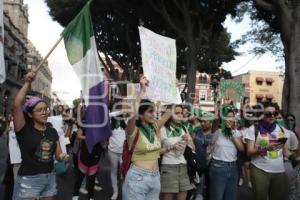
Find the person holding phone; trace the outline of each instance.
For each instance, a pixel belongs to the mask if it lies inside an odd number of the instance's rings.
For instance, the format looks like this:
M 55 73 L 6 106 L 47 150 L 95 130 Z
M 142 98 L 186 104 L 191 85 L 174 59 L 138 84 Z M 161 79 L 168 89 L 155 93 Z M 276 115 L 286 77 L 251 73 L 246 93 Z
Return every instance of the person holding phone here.
M 288 130 L 276 123 L 276 117 L 278 113 L 274 104 L 270 102 L 263 102 L 264 109 L 263 118 L 256 125 L 252 125 L 248 130 L 245 137 L 247 144 L 247 152 L 250 157 L 251 155 L 251 179 L 254 191 L 254 198 L 257 200 L 264 200 L 268 199 L 277 200 L 285 200 L 289 191 L 289 185 L 286 173 L 285 172 L 284 161 L 283 157 L 286 156 L 294 163 L 299 159 L 296 155 L 291 152 L 285 145 L 289 138 Z

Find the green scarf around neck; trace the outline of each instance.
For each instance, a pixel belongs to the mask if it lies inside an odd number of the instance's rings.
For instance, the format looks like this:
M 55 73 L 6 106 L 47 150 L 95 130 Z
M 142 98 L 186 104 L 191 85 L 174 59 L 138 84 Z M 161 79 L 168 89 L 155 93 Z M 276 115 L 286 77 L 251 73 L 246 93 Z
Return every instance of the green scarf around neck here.
M 153 144 L 155 140 L 156 131 L 155 130 L 154 126 L 149 124 L 143 124 L 138 127 L 139 129 L 151 144 Z
M 167 136 L 168 138 L 173 137 L 180 137 L 182 134 L 183 126 L 180 124 L 171 124 L 170 126 L 166 127 L 167 132 Z

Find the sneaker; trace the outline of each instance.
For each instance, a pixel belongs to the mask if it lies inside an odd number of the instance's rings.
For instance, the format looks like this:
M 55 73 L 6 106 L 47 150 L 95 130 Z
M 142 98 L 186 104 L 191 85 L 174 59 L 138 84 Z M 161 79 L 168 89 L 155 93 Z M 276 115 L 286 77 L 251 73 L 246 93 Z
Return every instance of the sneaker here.
M 95 185 L 94 188 L 95 191 L 101 191 L 103 188 L 97 185 Z
M 86 188 L 80 188 L 80 193 L 83 194 L 88 194 L 88 190 L 87 192 Z
M 97 178 L 95 180 L 95 184 L 99 184 L 99 182 Z
M 111 198 L 111 200 L 117 200 L 118 196 L 118 193 L 114 193 Z
M 79 198 L 79 196 L 74 196 L 73 195 L 72 200 L 78 200 Z
M 252 183 L 250 182 L 248 182 L 247 186 L 250 188 L 252 188 Z
M 237 185 L 242 186 L 243 184 L 243 180 L 242 177 L 239 181 L 239 184 Z

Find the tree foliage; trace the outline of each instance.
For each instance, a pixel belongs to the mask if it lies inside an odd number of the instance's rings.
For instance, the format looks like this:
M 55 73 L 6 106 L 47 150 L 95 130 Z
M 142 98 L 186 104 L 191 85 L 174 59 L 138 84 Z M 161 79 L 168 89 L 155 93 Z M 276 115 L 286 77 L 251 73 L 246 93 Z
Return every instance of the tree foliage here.
M 248 42 L 254 44 L 254 48 L 249 50 L 249 52 L 258 55 L 262 55 L 269 52 L 276 56 L 278 61 L 284 60 L 284 54 L 282 42 L 280 35 L 280 28 L 278 20 L 276 16 L 271 11 L 265 10 L 260 7 L 253 1 L 246 0 L 238 6 L 238 18 L 235 20 L 239 22 L 244 19 L 244 16 L 248 15 L 251 20 L 251 30 L 246 33 L 239 41 L 237 41 L 238 45 L 242 45 Z
M 236 15 L 236 5 L 242 0 L 144 0 L 95 0 L 92 4 L 92 15 L 98 50 L 104 54 L 101 60 L 112 78 L 116 80 L 120 79 L 124 80 L 137 81 L 141 70 L 140 42 L 137 27 L 141 25 L 157 33 L 176 39 L 177 47 L 177 73 L 178 77 L 184 73 L 188 74 L 190 93 L 193 93 L 195 81 L 195 70 L 212 74 L 218 71 L 223 62 L 228 62 L 234 59 L 237 54 L 234 50 L 234 46 L 230 44 L 230 36 L 222 24 L 228 14 Z M 62 26 L 66 26 L 75 16 L 80 10 L 87 0 L 45 0 L 50 9 L 50 14 L 54 20 L 59 22 Z M 111 60 L 115 60 L 124 71 L 123 77 L 119 77 L 119 73 L 115 69 Z

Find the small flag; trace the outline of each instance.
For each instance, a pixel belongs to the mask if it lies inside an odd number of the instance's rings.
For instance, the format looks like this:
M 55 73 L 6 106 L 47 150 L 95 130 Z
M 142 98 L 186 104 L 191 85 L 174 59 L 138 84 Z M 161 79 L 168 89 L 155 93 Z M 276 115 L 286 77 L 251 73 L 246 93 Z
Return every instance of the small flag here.
M 111 135 L 111 130 L 108 107 L 108 93 L 105 87 L 105 77 L 102 71 L 103 67 L 99 59 L 96 44 L 90 10 L 91 0 L 87 2 L 87 3 L 81 11 L 68 25 L 62 33 L 68 58 L 76 73 L 80 80 L 83 91 L 82 92 L 86 107 L 85 114 L 85 121 L 84 125 L 86 137 L 86 142 L 89 152 L 92 152 L 94 145 L 110 137 Z
M 4 31 L 3 14 L 3 0 L 0 0 L 0 83 L 3 83 L 5 81 L 6 77 L 5 67 L 4 56 Z

